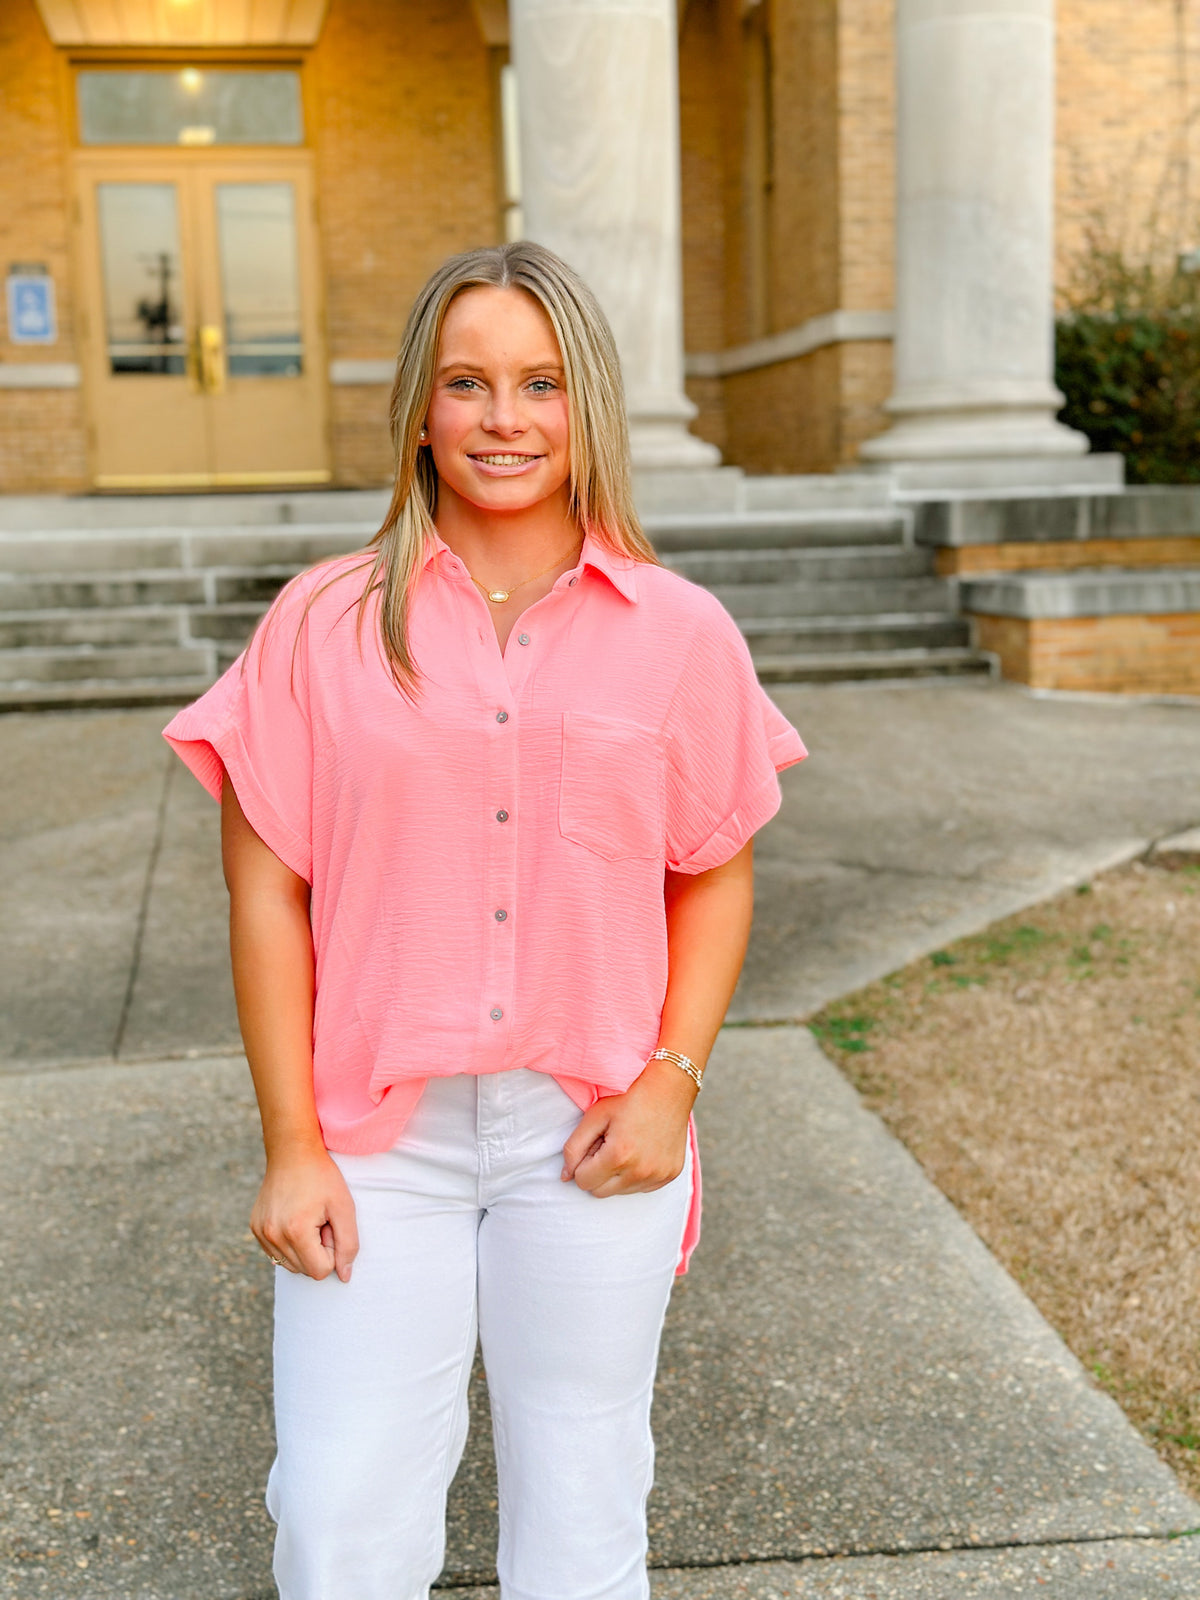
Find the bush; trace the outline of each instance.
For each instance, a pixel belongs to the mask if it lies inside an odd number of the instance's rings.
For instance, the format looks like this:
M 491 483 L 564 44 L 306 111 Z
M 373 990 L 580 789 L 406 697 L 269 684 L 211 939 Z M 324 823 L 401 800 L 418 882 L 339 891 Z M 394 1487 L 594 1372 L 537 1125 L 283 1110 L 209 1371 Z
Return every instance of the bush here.
M 1117 451 L 1126 458 L 1126 479 L 1132 483 L 1200 482 L 1200 311 L 1182 309 L 1111 312 L 1079 312 L 1059 319 L 1056 331 L 1056 382 L 1067 398 L 1059 420 L 1087 435 L 1095 451 Z
M 1149 261 L 1133 265 L 1115 248 L 1094 248 L 1077 269 L 1066 312 L 1056 325 L 1056 381 L 1067 399 L 1059 420 L 1087 435 L 1095 451 L 1119 451 L 1126 459 L 1126 480 L 1133 483 L 1200 482 L 1200 281 L 1195 274 Z

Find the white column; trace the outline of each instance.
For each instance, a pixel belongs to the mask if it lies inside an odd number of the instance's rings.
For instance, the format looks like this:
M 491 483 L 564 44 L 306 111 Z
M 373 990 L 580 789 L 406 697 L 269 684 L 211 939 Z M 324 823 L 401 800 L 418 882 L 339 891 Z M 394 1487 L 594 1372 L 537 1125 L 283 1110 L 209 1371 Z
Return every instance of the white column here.
M 1035 462 L 1078 457 L 1089 448 L 1085 437 L 1054 420 L 1064 398 L 1053 382 L 1054 0 L 896 0 L 897 104 L 896 330 L 894 391 L 887 405 L 895 425 L 860 448 L 863 461 L 882 464 L 988 461 Z
M 683 370 L 677 33 L 673 0 L 509 0 L 510 32 L 519 104 L 522 211 L 526 235 L 554 250 L 578 270 L 596 293 L 611 323 L 622 360 L 636 468 L 712 467 L 720 460 L 717 449 L 686 431 L 696 409 L 684 392 Z

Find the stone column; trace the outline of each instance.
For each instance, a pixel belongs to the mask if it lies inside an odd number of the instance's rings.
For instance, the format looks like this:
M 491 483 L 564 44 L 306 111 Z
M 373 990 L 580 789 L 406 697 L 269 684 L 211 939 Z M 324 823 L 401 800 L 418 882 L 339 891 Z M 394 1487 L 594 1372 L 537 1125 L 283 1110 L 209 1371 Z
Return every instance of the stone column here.
M 981 463 L 980 482 L 989 482 L 988 461 L 1017 480 L 1024 461 L 1043 482 L 1055 476 L 1050 463 L 1057 457 L 1067 478 L 1081 475 L 1065 461 L 1087 452 L 1088 440 L 1054 419 L 1064 399 L 1053 383 L 1054 0 L 896 0 L 897 165 L 895 378 L 887 409 L 895 420 L 891 429 L 861 447 L 862 461 L 883 465 L 944 463 L 962 473 L 971 458 Z
M 519 104 L 522 208 L 526 235 L 550 247 L 577 269 L 596 293 L 612 325 L 622 360 L 635 468 L 711 467 L 719 462 L 719 451 L 686 431 L 696 409 L 684 392 L 683 371 L 677 35 L 674 0 L 509 0 L 510 33 Z

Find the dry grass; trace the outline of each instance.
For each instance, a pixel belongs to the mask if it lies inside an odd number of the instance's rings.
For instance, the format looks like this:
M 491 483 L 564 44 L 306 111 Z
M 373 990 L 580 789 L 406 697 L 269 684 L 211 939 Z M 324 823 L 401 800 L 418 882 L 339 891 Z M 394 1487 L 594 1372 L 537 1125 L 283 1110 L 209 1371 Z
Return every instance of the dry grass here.
M 1200 1487 L 1200 865 L 1180 860 L 1121 868 L 904 969 L 822 1011 L 811 1022 L 822 1044 L 993 1250 L 1079 1357 L 1194 1492 Z

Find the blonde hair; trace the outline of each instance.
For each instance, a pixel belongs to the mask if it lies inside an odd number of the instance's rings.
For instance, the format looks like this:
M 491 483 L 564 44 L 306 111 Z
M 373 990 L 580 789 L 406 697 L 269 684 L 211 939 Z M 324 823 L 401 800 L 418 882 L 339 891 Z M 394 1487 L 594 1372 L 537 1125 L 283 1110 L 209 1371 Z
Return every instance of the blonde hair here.
M 419 435 L 433 390 L 441 331 L 448 307 L 458 294 L 475 287 L 518 288 L 530 294 L 545 311 L 553 327 L 562 357 L 569 408 L 570 510 L 581 531 L 637 561 L 657 563 L 658 558 L 641 527 L 633 502 L 628 432 L 619 359 L 612 332 L 596 298 L 580 277 L 553 252 L 529 240 L 453 255 L 434 272 L 416 298 L 403 333 L 388 413 L 397 469 L 391 501 L 381 526 L 366 547 L 375 555 L 350 571 L 369 570 L 359 605 L 359 630 L 370 593 L 380 590 L 379 633 L 385 659 L 400 689 L 411 695 L 419 684 L 419 670 L 408 645 L 408 620 L 413 590 L 423 566 L 437 506 L 438 477 L 430 449 L 420 444 Z

